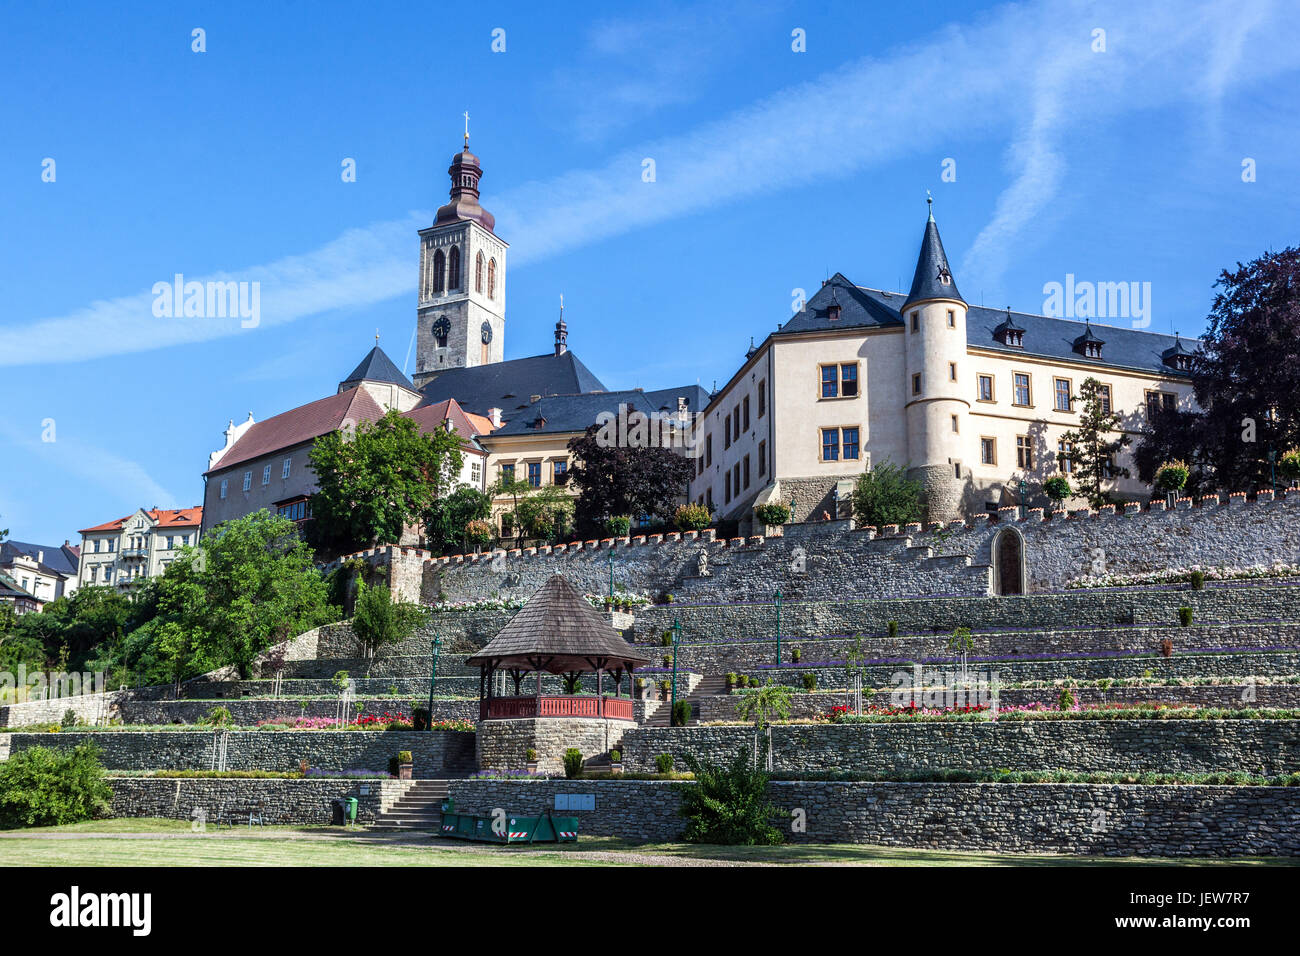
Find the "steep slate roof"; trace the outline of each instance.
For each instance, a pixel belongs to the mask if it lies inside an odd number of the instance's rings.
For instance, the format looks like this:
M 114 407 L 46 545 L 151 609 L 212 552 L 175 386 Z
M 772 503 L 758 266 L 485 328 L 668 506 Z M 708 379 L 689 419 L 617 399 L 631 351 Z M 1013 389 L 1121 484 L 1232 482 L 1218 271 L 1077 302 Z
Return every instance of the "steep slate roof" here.
M 927 221 L 912 283 L 904 308 L 911 303 L 928 299 L 953 299 L 964 302 L 955 284 L 935 221 L 932 216 Z M 944 284 L 941 280 L 942 275 L 947 275 L 948 283 Z
M 467 665 L 518 666 L 555 673 L 571 670 L 594 670 L 598 660 L 608 669 L 609 665 L 646 664 L 649 660 L 631 647 L 563 576 L 557 573 L 548 580 L 486 646 L 466 660 Z
M 647 400 L 646 393 L 635 390 L 546 397 L 534 403 L 526 403 L 523 408 L 505 411 L 508 418 L 501 428 L 495 430 L 492 436 L 579 432 L 596 423 L 597 416 L 604 412 L 618 415 L 620 404 L 626 404 L 630 409 L 648 415 L 658 410 L 658 406 Z
M 36 560 L 38 554 L 43 553 L 43 557 L 40 561 L 43 567 L 63 577 L 75 577 L 78 569 L 77 552 L 70 547 L 41 545 L 9 539 L 0 544 L 0 564 L 8 564 L 16 554 L 26 555 Z
M 503 409 L 504 417 L 509 418 L 512 411 L 528 404 L 530 396 L 570 395 L 585 392 L 606 391 L 605 387 L 573 353 L 567 351 L 560 355 L 548 354 L 476 366 L 450 369 L 441 373 L 423 388 L 424 404 L 430 404 L 454 397 L 465 410 L 484 415 L 493 407 Z
M 900 314 L 903 298 L 900 294 L 881 300 L 868 290 L 857 287 L 838 271 L 806 303 L 804 309 L 796 313 L 777 330 L 782 333 L 809 332 L 861 327 L 870 328 L 902 326 Z M 841 309 L 840 318 L 834 321 L 829 318 L 828 308 L 832 301 L 832 296 Z
M 359 424 L 364 421 L 375 421 L 383 416 L 383 410 L 363 388 L 353 388 L 331 396 L 312 402 L 254 424 L 244 434 L 206 474 L 210 474 L 277 451 L 309 441 L 338 429 L 345 419 Z
M 687 411 L 691 413 L 703 412 L 708 404 L 710 398 L 709 391 L 697 384 L 692 384 L 675 388 L 658 389 L 644 392 L 644 396 L 651 406 L 657 410 L 666 410 L 675 413 L 677 409 L 677 400 L 679 396 L 687 398 Z
M 353 371 L 340 385 L 345 385 L 368 381 L 399 384 L 414 391 L 413 383 L 402 373 L 382 350 L 376 345 Z
M 202 506 L 183 509 L 145 509 L 146 513 L 157 523 L 154 529 L 200 527 L 202 519 Z M 100 525 L 84 529 L 79 532 L 81 534 L 122 530 L 124 524 L 136 513 Z

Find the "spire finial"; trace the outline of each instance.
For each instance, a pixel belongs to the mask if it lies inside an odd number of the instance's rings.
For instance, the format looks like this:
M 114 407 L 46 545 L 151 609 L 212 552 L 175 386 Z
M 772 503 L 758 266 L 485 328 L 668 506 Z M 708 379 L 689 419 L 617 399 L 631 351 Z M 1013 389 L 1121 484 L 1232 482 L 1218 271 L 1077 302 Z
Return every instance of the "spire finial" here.
M 563 293 L 560 293 L 560 320 L 563 321 L 564 303 L 564 298 Z
M 927 195 L 928 219 L 929 222 L 934 222 L 933 212 L 932 208 L 933 200 L 931 192 L 927 188 Z
M 380 337 L 379 330 L 377 327 L 375 335 L 375 340 L 376 346 L 378 346 Z
M 464 140 L 464 147 L 466 151 L 468 151 L 469 137 L 469 132 L 468 128 L 469 124 L 469 114 L 466 110 L 463 115 L 465 123 Z

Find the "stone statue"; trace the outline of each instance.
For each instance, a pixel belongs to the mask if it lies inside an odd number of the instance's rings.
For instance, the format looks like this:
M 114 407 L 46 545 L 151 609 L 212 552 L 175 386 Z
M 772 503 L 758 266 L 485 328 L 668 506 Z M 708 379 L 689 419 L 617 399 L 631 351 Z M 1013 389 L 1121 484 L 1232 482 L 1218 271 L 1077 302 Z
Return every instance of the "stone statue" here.
M 697 561 L 697 575 L 701 577 L 705 577 L 710 575 L 708 564 L 708 557 L 707 550 L 702 550 L 699 554 Z

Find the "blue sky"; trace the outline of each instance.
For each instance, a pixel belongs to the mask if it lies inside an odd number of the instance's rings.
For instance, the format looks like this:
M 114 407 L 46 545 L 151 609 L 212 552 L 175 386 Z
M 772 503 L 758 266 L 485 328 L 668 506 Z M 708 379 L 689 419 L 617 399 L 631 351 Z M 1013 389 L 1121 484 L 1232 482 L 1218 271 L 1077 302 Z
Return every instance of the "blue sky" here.
M 447 196 L 446 168 L 471 112 L 471 146 L 484 163 L 483 200 L 510 246 L 506 358 L 547 352 L 561 292 L 573 349 L 611 388 L 725 382 L 747 349 L 789 315 L 792 293 L 839 271 L 860 285 L 905 289 L 913 269 L 929 191 L 959 286 L 969 302 L 1040 311 L 1048 281 L 1150 281 L 1153 331 L 1200 332 L 1219 269 L 1295 243 L 1300 213 L 1300 28 L 1289 3 L 1243 2 L 957 4 L 756 3 L 464 7 L 411 4 L 166 4 L 152 10 L 86 3 L 8 5 L 0 19 L 0 277 L 5 299 L 0 315 L 0 526 L 17 539 L 53 544 L 142 506 L 189 506 L 202 501 L 202 472 L 229 419 L 263 418 L 330 393 L 374 342 L 403 364 L 415 322 L 416 234 Z M 175 275 L 261 282 L 261 324 L 153 317 L 151 287 Z M 206 53 L 191 51 L 193 28 L 206 30 Z M 341 162 L 356 159 L 357 182 L 342 182 Z M 641 181 L 644 158 L 655 159 L 656 182 Z M 806 31 L 806 52 L 792 51 L 793 30 Z M 1256 181 L 1242 182 L 1243 160 L 1254 159 Z M 490 49 L 496 28 L 505 30 L 505 53 Z M 55 160 L 55 182 L 42 182 L 44 159 Z M 944 159 L 955 160 L 956 181 L 942 181 Z

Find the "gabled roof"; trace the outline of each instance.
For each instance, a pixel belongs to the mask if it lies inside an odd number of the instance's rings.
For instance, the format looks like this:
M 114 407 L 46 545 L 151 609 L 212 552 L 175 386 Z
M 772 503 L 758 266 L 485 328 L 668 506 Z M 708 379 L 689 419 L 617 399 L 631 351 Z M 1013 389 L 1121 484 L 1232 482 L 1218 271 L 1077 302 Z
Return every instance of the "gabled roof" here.
M 494 429 L 491 422 L 483 416 L 465 414 L 455 399 L 448 399 L 442 402 L 421 406 L 403 413 L 403 417 L 409 418 L 417 422 L 421 430 L 425 434 L 444 427 L 444 422 L 449 421 L 460 439 L 463 450 L 479 454 L 485 453 L 480 445 L 474 440 L 477 436 L 489 433 Z
M 486 415 L 490 408 L 501 408 L 508 419 L 512 412 L 529 403 L 530 396 L 570 395 L 584 392 L 605 391 L 605 387 L 573 353 L 567 351 L 560 355 L 548 354 L 476 366 L 450 369 L 441 373 L 421 390 L 426 405 L 454 397 L 465 411 Z
M 39 561 L 44 568 L 62 577 L 75 577 L 78 569 L 76 551 L 70 547 L 41 545 L 8 539 L 0 544 L 0 564 L 8 564 L 16 554 L 22 554 Z
M 395 365 L 383 351 L 376 345 L 346 379 L 340 383 L 340 387 L 368 381 L 397 384 L 414 391 L 414 384 Z
M 598 666 L 608 669 L 615 666 L 647 664 L 649 659 L 633 649 L 565 578 L 557 572 L 546 582 L 487 645 L 466 660 L 467 665 L 517 666 L 554 673 L 577 669 L 593 670 Z
M 904 309 L 913 302 L 931 299 L 949 299 L 964 302 L 955 284 L 935 221 L 932 216 L 927 221 L 910 291 L 904 304 Z
M 205 473 L 209 475 L 280 450 L 301 444 L 337 430 L 346 419 L 359 424 L 364 421 L 376 421 L 384 415 L 383 411 L 364 389 L 353 388 L 280 414 L 251 425 L 231 449 Z
M 202 506 L 182 509 L 141 509 L 155 522 L 154 529 L 164 530 L 174 528 L 200 527 L 202 520 Z M 110 522 L 80 530 L 80 534 L 121 531 L 127 521 L 137 513 L 136 512 Z

